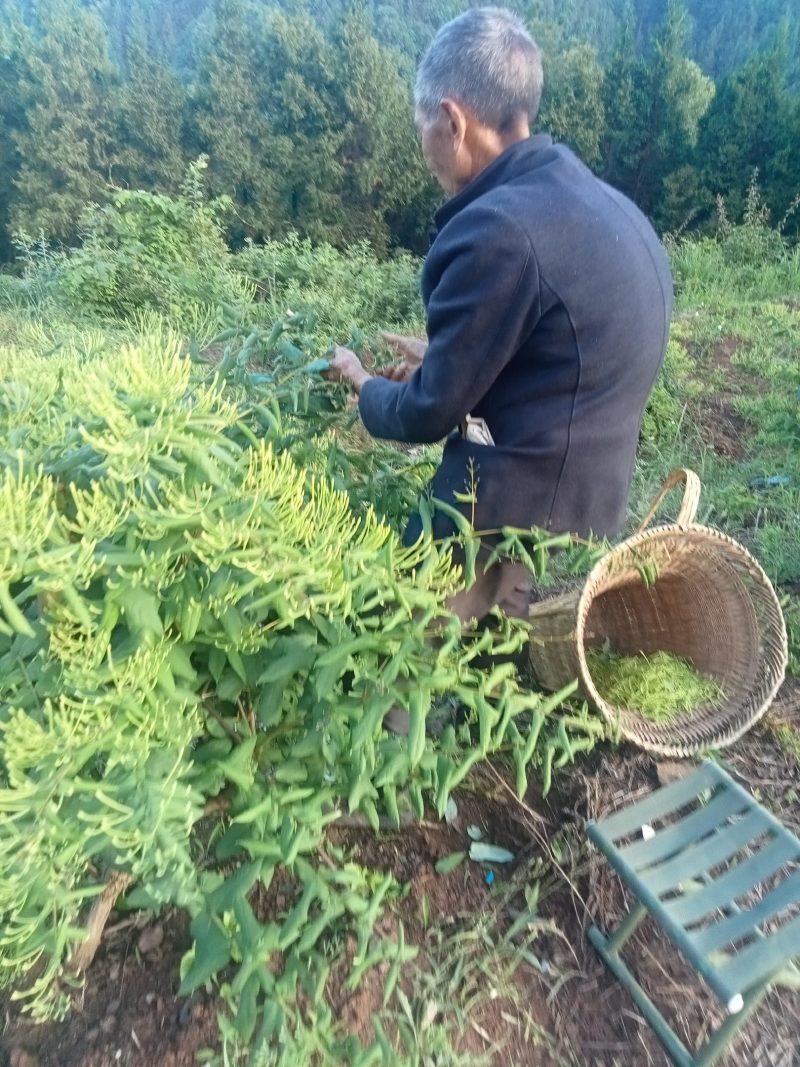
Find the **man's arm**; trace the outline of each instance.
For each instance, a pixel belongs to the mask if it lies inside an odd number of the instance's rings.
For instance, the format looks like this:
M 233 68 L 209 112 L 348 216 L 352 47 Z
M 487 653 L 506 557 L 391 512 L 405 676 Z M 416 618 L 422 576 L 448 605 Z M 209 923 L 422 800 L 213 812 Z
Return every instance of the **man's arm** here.
M 493 210 L 470 211 L 470 225 L 437 253 L 442 259 L 440 279 L 430 297 L 428 309 L 428 348 L 420 368 L 404 383 L 372 378 L 361 383 L 359 409 L 366 428 L 375 437 L 418 443 L 436 442 L 448 434 L 481 400 L 538 321 L 540 309 L 538 268 L 529 240 L 514 222 Z

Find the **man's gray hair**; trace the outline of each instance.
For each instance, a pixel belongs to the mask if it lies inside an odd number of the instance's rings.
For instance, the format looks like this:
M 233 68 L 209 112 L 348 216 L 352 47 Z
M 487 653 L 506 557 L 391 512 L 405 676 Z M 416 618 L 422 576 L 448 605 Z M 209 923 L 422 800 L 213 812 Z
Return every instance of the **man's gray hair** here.
M 505 8 L 483 7 L 470 10 L 450 21 L 440 29 L 423 57 L 418 71 L 415 90 L 415 104 L 425 117 L 432 120 L 445 98 L 452 98 L 469 108 L 480 122 L 498 131 L 508 130 L 522 117 L 533 123 L 539 109 L 543 84 L 541 51 L 520 18 Z

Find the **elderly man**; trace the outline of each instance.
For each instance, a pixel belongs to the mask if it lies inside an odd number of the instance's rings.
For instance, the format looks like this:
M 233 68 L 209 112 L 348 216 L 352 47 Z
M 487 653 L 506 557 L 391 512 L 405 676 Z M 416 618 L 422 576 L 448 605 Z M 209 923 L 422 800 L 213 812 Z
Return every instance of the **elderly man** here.
M 397 372 L 371 377 L 350 350 L 337 348 L 330 373 L 359 392 L 359 410 L 366 429 L 375 437 L 422 444 L 446 438 L 442 462 L 432 481 L 432 496 L 462 509 L 479 532 L 510 526 L 601 536 L 616 535 L 623 526 L 642 414 L 666 350 L 673 295 L 667 256 L 649 223 L 632 202 L 594 176 L 568 148 L 530 130 L 539 110 L 543 79 L 540 50 L 519 19 L 507 10 L 491 7 L 468 11 L 438 31 L 420 65 L 415 89 L 416 121 L 426 162 L 449 197 L 436 215 L 436 234 L 425 263 L 421 286 L 427 314 L 428 344 L 386 335 L 403 359 Z M 518 617 L 527 613 L 527 582 L 519 565 L 510 562 L 479 572 L 477 582 L 449 605 L 463 618 L 482 617 L 495 605 Z M 405 535 L 408 541 L 420 535 L 419 518 L 413 517 Z M 476 503 L 457 502 L 474 484 Z M 436 533 L 449 532 L 440 514 Z

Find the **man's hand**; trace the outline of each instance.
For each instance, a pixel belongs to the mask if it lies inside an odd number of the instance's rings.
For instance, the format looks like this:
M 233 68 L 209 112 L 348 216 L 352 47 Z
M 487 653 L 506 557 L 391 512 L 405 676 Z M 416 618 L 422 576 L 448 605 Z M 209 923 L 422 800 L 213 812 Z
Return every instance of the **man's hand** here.
M 356 354 L 347 348 L 340 346 L 335 346 L 333 357 L 327 370 L 324 375 L 329 381 L 340 382 L 351 385 L 358 394 L 365 382 L 370 380 L 372 376 L 365 370 Z
M 398 362 L 382 369 L 376 373 L 389 380 L 399 382 L 407 381 L 421 365 L 427 349 L 427 342 L 418 338 L 398 335 L 382 331 L 381 336 L 387 345 L 392 348 L 399 358 Z

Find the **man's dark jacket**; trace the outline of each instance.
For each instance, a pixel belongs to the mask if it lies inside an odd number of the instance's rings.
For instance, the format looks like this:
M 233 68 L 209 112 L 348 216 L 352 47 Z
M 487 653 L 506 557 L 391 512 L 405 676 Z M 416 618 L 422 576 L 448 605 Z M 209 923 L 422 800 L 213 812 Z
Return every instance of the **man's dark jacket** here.
M 374 378 L 361 391 L 360 412 L 367 430 L 375 437 L 415 443 L 435 442 L 448 435 L 442 462 L 431 484 L 434 498 L 455 504 L 454 493 L 469 492 L 471 459 L 477 481 L 476 530 L 538 526 L 558 532 L 612 536 L 623 526 L 643 410 L 665 354 L 673 297 L 671 275 L 663 247 L 644 215 L 622 194 L 600 181 L 566 148 L 541 134 L 511 146 L 436 214 L 437 233 L 425 263 L 422 279 L 429 345 L 422 367 L 404 384 Z M 456 430 L 467 414 L 485 419 L 496 446 L 468 443 Z M 462 503 L 456 506 L 473 519 L 473 505 Z M 420 526 L 416 519 L 406 533 L 413 539 Z

